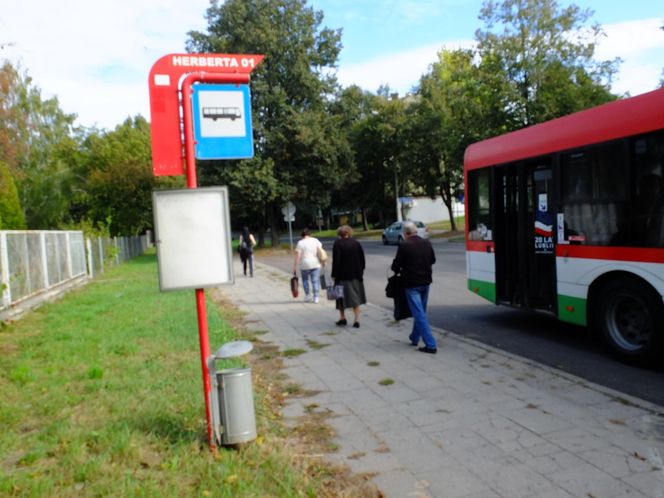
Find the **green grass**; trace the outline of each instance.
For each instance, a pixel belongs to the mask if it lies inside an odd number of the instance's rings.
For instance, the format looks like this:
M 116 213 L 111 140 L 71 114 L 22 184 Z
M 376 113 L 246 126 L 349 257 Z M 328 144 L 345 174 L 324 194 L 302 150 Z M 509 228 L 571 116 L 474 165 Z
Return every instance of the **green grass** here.
M 447 231 L 451 230 L 451 224 L 450 220 L 444 220 L 442 221 L 434 222 L 426 225 L 431 229 L 434 230 L 447 230 Z M 458 230 L 463 231 L 465 224 L 465 217 L 461 216 L 455 218 Z
M 270 411 L 258 400 L 256 404 L 259 439 L 239 449 L 222 448 L 215 456 L 207 447 L 206 430 L 194 291 L 158 292 L 156 257 L 147 254 L 109 271 L 82 289 L 74 291 L 56 303 L 47 305 L 0 329 L 0 496 L 130 496 L 151 497 L 174 496 L 280 496 L 316 496 L 320 482 L 292 465 Z M 236 337 L 236 332 L 222 318 L 216 306 L 208 301 L 210 350 Z
M 353 227 L 353 237 L 358 239 L 369 238 L 380 238 L 383 232 L 383 228 L 371 228 L 365 231 L 361 226 Z M 451 233 L 439 233 L 432 236 L 434 237 L 448 237 L 456 234 L 451 232 L 451 222 L 448 220 L 426 223 L 430 230 L 443 231 Z M 318 231 L 312 231 L 311 235 L 318 238 L 335 238 L 337 235 L 336 228 Z M 465 220 L 464 216 L 456 217 L 457 229 L 463 236 Z M 300 238 L 300 229 L 293 228 L 293 242 L 295 245 Z M 279 249 L 290 250 L 290 243 L 280 243 Z M 261 250 L 270 250 L 270 239 L 267 235 L 265 241 L 266 247 Z M 237 253 L 237 240 L 233 240 L 233 250 Z M 256 248 L 256 253 L 262 249 Z M 283 234 L 288 234 L 287 229 Z
M 306 342 L 309 347 L 314 350 L 319 350 L 330 345 L 331 344 L 325 343 L 321 343 L 317 341 L 309 339 L 307 339 Z
M 306 350 L 298 348 L 289 348 L 291 349 L 287 349 L 282 352 L 282 356 L 289 358 L 290 357 L 296 357 L 302 354 L 306 353 Z
M 353 227 L 353 237 L 358 238 L 364 238 L 376 236 L 380 236 L 382 233 L 382 229 L 375 229 L 371 228 L 365 231 L 362 226 Z M 337 237 L 337 227 L 326 230 L 316 231 L 312 232 L 312 236 L 319 238 L 333 238 Z
M 384 229 L 375 229 L 371 228 L 366 231 L 360 227 L 356 227 L 352 229 L 354 238 L 365 238 L 380 237 Z M 426 223 L 430 230 L 434 230 L 438 231 L 442 230 L 448 232 L 451 230 L 451 223 L 448 219 L 441 221 Z M 312 233 L 313 236 L 318 237 L 336 237 L 336 229 L 331 230 L 325 230 Z M 465 220 L 466 219 L 462 216 L 454 218 L 457 224 L 457 230 L 463 233 Z M 446 234 L 437 234 L 433 237 L 446 236 Z

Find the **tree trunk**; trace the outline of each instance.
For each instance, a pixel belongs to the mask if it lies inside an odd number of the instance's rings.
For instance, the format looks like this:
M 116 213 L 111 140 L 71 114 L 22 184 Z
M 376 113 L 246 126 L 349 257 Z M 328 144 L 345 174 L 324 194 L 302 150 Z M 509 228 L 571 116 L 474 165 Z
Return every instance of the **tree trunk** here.
M 265 228 L 263 224 L 264 223 L 260 223 L 257 228 L 257 247 L 261 248 L 264 247 L 264 242 Z
M 267 223 L 266 224 L 267 216 L 267 211 L 270 205 L 264 202 L 263 205 L 262 211 L 260 214 L 259 220 L 257 224 L 257 245 L 261 248 L 265 247 L 265 235 Z
M 368 231 L 369 230 L 367 218 L 367 209 L 365 208 L 361 208 L 363 224 L 363 229 L 364 231 Z
M 443 182 L 440 188 L 440 192 L 442 200 L 446 207 L 447 207 L 451 223 L 451 231 L 456 232 L 457 230 L 456 221 L 454 217 L 453 207 L 452 202 L 453 198 L 449 182 Z
M 280 244 L 279 231 L 279 225 L 277 211 L 279 210 L 279 206 L 275 203 L 268 204 L 267 221 L 270 228 L 271 244 L 272 248 L 278 248 Z

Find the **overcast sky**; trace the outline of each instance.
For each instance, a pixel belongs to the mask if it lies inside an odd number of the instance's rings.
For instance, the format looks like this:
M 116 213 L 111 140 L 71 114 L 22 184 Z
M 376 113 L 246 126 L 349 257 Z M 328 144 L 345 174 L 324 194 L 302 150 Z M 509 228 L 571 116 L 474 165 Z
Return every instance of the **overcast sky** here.
M 79 125 L 112 129 L 129 116 L 141 114 L 149 119 L 147 75 L 153 63 L 165 54 L 183 52 L 187 33 L 192 30 L 205 31 L 207 24 L 204 16 L 210 0 L 0 0 L 0 59 L 8 59 L 26 70 L 45 97 L 57 96 L 64 111 L 77 114 Z M 478 18 L 482 0 L 310 0 L 309 4 L 325 13 L 324 26 L 343 29 L 338 78 L 344 86 L 355 83 L 373 92 L 383 83 L 402 94 L 410 90 L 435 59 L 437 51 L 443 47 L 454 48 L 471 44 L 475 31 L 484 25 Z M 664 0 L 584 0 L 575 4 L 595 11 L 592 19 L 602 25 L 606 34 L 596 52 L 596 59 L 623 58 L 621 69 L 613 88 L 615 92 L 635 95 L 654 89 L 660 80 L 664 62 Z

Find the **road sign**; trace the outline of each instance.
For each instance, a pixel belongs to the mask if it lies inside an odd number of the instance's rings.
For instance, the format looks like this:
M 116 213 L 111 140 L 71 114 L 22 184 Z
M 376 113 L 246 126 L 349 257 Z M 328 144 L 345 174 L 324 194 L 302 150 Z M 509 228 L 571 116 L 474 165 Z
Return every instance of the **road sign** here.
M 200 72 L 228 75 L 227 83 L 234 82 L 242 75 L 247 83 L 250 72 L 262 61 L 264 55 L 236 54 L 167 54 L 153 64 L 149 74 L 150 120 L 153 172 L 155 176 L 184 175 L 183 148 L 182 138 L 183 134 L 180 98 L 180 82 L 185 74 Z
M 289 216 L 287 215 L 285 216 L 284 217 L 284 221 L 287 222 L 291 222 L 291 223 L 295 221 L 295 219 L 294 215 Z
M 154 176 L 183 175 L 186 167 L 186 183 L 188 189 L 197 189 L 195 142 L 194 134 L 193 85 L 203 83 L 249 85 L 249 73 L 263 60 L 263 55 L 195 54 L 172 54 L 161 57 L 151 68 L 149 78 L 152 160 Z M 208 365 L 209 353 L 208 328 L 204 288 L 195 288 L 201 362 L 207 423 L 208 442 L 210 449 L 214 448 L 213 424 L 211 405 L 211 384 Z M 220 231 L 216 226 L 200 226 L 199 219 L 204 219 L 204 213 L 200 213 L 192 219 L 197 223 L 195 232 L 184 239 L 188 240 L 205 231 Z M 189 246 L 183 251 L 176 251 L 176 262 L 184 257 L 198 254 Z M 216 255 L 220 255 L 219 240 L 212 237 L 211 241 L 217 243 Z M 184 284 L 199 285 L 206 282 L 197 281 Z M 232 277 L 232 264 L 227 264 L 225 269 L 229 270 Z M 187 216 L 196 210 L 184 209 Z M 224 227 L 229 230 L 230 224 L 227 218 Z M 177 215 L 179 210 L 175 209 L 172 214 Z M 190 224 L 184 223 L 189 228 Z
M 282 212 L 285 217 L 293 216 L 295 214 L 296 210 L 295 206 L 293 203 L 289 201 L 287 205 L 283 207 L 282 208 Z
M 193 113 L 194 133 L 196 142 L 195 149 L 197 159 L 233 159 L 250 158 L 254 156 L 252 125 L 251 120 L 250 90 L 248 85 L 200 84 L 193 87 Z

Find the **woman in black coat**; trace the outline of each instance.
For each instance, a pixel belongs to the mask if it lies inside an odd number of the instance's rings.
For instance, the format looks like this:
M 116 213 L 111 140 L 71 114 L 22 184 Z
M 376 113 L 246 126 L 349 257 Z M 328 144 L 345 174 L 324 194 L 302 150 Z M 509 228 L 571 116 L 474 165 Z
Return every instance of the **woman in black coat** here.
M 344 291 L 344 298 L 336 300 L 336 307 L 339 311 L 340 318 L 335 325 L 342 326 L 348 325 L 345 314 L 345 308 L 352 308 L 354 313 L 354 320 L 353 327 L 359 328 L 360 305 L 366 303 L 365 291 L 363 281 L 363 274 L 365 267 L 365 261 L 364 252 L 359 242 L 352 238 L 352 230 L 350 226 L 344 225 L 337 229 L 338 238 L 333 245 L 332 277 L 337 285 L 343 285 Z

